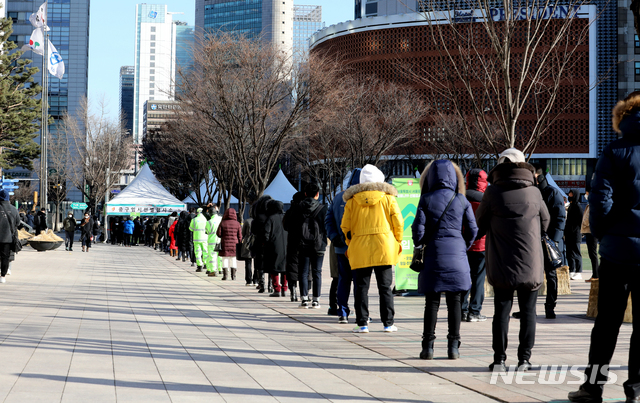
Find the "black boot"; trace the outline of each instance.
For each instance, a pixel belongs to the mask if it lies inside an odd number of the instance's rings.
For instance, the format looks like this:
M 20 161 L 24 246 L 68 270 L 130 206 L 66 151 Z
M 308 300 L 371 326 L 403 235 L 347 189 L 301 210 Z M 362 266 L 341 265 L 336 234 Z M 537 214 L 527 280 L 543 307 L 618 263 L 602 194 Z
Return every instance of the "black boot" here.
M 228 280 L 228 270 L 227 268 L 223 268 L 223 276 L 222 280 Z
M 458 359 L 460 356 L 459 351 L 459 347 L 462 343 L 458 340 L 454 339 L 449 339 L 448 342 L 448 358 L 451 359 Z
M 422 350 L 420 354 L 420 359 L 430 360 L 433 359 L 434 353 L 434 340 L 431 340 L 427 341 L 423 339 L 422 344 Z
M 297 287 L 296 285 L 290 285 L 290 289 L 291 299 L 292 302 L 298 302 L 299 300 L 298 296 Z
M 187 261 L 186 260 L 186 258 L 183 254 L 182 261 L 183 262 Z
M 231 268 L 231 280 L 236 280 L 236 273 L 237 269 L 235 268 Z
M 202 272 L 202 268 L 201 266 L 197 266 L 197 269 L 194 271 L 198 272 Z

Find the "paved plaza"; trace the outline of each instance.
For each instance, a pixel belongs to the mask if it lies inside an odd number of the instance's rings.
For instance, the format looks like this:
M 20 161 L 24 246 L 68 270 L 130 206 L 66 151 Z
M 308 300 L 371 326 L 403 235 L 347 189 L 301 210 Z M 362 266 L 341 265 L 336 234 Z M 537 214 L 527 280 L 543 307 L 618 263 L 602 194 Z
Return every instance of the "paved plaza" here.
M 18 256 L 6 284 L 0 284 L 0 400 L 4 402 L 364 402 L 563 402 L 576 385 L 567 384 L 577 379 L 569 373 L 562 384 L 540 384 L 536 370 L 524 380 L 536 380 L 530 385 L 507 384 L 501 379 L 493 386 L 487 367 L 492 361 L 491 338 L 492 297 L 486 299 L 483 314 L 490 316 L 487 322 L 462 324 L 461 360 L 446 360 L 446 310 L 443 299 L 437 331 L 436 359 L 428 361 L 418 359 L 422 329 L 423 301 L 420 297 L 395 297 L 397 333 L 383 333 L 379 318 L 375 283 L 370 293 L 373 321 L 370 334 L 351 334 L 354 324 L 339 325 L 336 317 L 327 316 L 329 279 L 328 261 L 323 272 L 322 310 L 301 310 L 288 298 L 272 298 L 244 285 L 242 266 L 236 281 L 223 281 L 194 272 L 190 264 L 176 261 L 167 255 L 142 246 L 129 248 L 100 244 L 87 253 L 59 250 L 39 253 L 27 246 Z M 573 295 L 560 297 L 556 321 L 538 317 L 537 338 L 531 361 L 535 364 L 561 365 L 586 364 L 592 321 L 585 317 L 588 298 L 588 283 L 572 281 Z M 621 330 L 620 341 L 612 364 L 620 365 L 616 383 L 605 388 L 605 401 L 625 400 L 621 385 L 625 379 L 631 325 L 625 324 Z M 516 363 L 518 321 L 511 321 L 508 365 Z M 542 299 L 538 300 L 538 313 L 544 312 Z

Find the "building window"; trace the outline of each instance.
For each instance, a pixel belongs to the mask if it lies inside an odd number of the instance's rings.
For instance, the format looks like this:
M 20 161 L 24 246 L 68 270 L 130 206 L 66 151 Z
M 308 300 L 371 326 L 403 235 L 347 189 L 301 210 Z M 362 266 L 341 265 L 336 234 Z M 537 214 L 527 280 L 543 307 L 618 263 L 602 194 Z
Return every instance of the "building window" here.
M 150 72 L 150 74 L 155 74 L 155 70 L 153 69 L 151 69 Z
M 155 60 L 155 56 L 153 55 L 151 55 L 150 58 L 150 60 Z
M 154 76 L 150 76 L 150 81 L 155 81 L 155 77 Z
M 635 54 L 640 54 L 640 39 L 638 35 L 636 33 L 634 36 L 634 46 Z
M 155 62 L 151 62 L 150 65 L 150 67 L 155 67 Z
M 154 85 L 154 83 L 150 83 L 149 88 L 154 88 L 155 83 Z
M 367 17 L 372 16 L 376 16 L 378 12 L 378 4 L 376 3 L 367 3 L 365 7 L 365 13 Z
M 155 49 L 150 49 L 150 53 L 153 54 L 155 53 Z
M 150 45 L 151 47 L 155 47 L 156 43 L 155 42 L 151 42 Z
M 155 35 L 151 35 L 150 40 L 155 41 L 156 40 L 156 36 Z
M 153 27 L 152 25 L 150 33 L 151 32 L 156 32 L 156 27 Z
M 640 62 L 635 62 L 635 81 L 640 81 Z

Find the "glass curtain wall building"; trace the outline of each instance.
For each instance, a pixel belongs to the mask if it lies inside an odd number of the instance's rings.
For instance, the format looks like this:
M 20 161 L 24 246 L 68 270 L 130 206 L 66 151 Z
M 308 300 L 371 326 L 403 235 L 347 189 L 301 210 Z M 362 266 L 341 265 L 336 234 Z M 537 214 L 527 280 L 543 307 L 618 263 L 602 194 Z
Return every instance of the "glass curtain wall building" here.
M 62 57 L 65 63 L 66 71 L 62 79 L 49 75 L 49 114 L 55 120 L 49 128 L 50 136 L 57 136 L 57 127 L 61 119 L 67 111 L 72 115 L 77 114 L 81 99 L 87 96 L 89 24 L 90 0 L 48 0 L 48 25 L 50 29 L 50 39 Z M 27 43 L 34 28 L 29 21 L 29 16 L 37 10 L 44 0 L 6 0 L 6 16 L 13 19 L 13 32 L 10 40 L 15 41 L 19 48 Z M 81 192 L 68 184 L 67 196 L 70 201 L 83 201 Z M 42 70 L 42 57 L 27 51 L 24 56 L 33 60 L 33 66 L 37 67 Z M 29 178 L 34 174 L 28 171 L 17 169 L 10 172 L 15 178 Z M 42 71 L 33 76 L 36 82 L 42 83 Z
M 325 24 L 322 21 L 322 6 L 310 5 L 294 5 L 294 21 L 293 42 L 294 58 L 297 63 L 305 59 L 309 51 L 309 38 L 316 32 L 323 28 Z
M 133 131 L 134 92 L 135 74 L 135 66 L 124 66 L 120 68 L 119 87 L 119 118 L 125 122 L 125 129 L 129 135 L 132 135 Z
M 183 81 L 183 76 L 187 76 L 192 71 L 193 65 L 192 51 L 195 42 L 195 38 L 194 36 L 195 30 L 193 26 L 189 26 L 185 23 L 180 21 L 175 21 L 175 78 L 176 92 L 180 93 L 180 88 Z

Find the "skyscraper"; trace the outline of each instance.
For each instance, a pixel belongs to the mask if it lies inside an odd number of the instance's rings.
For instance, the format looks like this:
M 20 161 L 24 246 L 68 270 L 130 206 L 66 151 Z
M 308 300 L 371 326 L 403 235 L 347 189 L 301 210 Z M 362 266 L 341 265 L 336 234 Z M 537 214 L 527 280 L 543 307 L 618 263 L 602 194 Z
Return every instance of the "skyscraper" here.
M 49 128 L 50 137 L 58 134 L 56 128 L 60 120 L 67 111 L 72 115 L 78 112 L 81 99 L 87 96 L 89 25 L 90 0 L 56 0 L 48 3 L 48 25 L 50 29 L 50 39 L 64 60 L 66 67 L 66 72 L 61 80 L 49 75 L 49 85 L 48 98 L 50 106 L 49 113 L 55 121 Z M 6 0 L 6 8 L 7 16 L 13 19 L 13 32 L 9 40 L 15 41 L 19 48 L 27 43 L 34 28 L 29 21 L 29 16 L 37 10 L 44 0 Z M 74 201 L 82 200 L 82 192 L 68 185 L 68 199 Z M 27 51 L 24 56 L 33 60 L 33 66 L 38 67 L 42 70 L 42 57 Z M 17 178 L 26 178 L 31 177 L 32 173 L 21 169 L 12 170 L 12 175 Z M 38 72 L 34 77 L 35 82 L 42 83 L 42 72 Z
M 135 66 L 124 66 L 120 69 L 119 92 L 119 97 L 120 119 L 126 122 L 125 124 L 125 128 L 129 135 L 133 135 L 133 123 L 134 101 Z
M 188 74 L 193 66 L 192 50 L 195 38 L 194 35 L 195 30 L 193 26 L 189 26 L 185 23 L 180 21 L 175 21 L 175 78 L 176 92 L 179 92 L 182 81 L 181 72 L 184 74 Z
M 239 33 L 256 38 L 261 37 L 266 43 L 271 43 L 291 56 L 293 49 L 293 0 L 247 0 L 243 1 L 231 0 L 196 0 L 196 28 L 209 32 L 214 32 L 219 30 Z
M 322 6 L 310 5 L 294 5 L 294 21 L 293 42 L 294 58 L 297 60 L 301 60 L 308 54 L 309 48 L 309 38 L 316 32 L 325 27 L 322 21 Z

